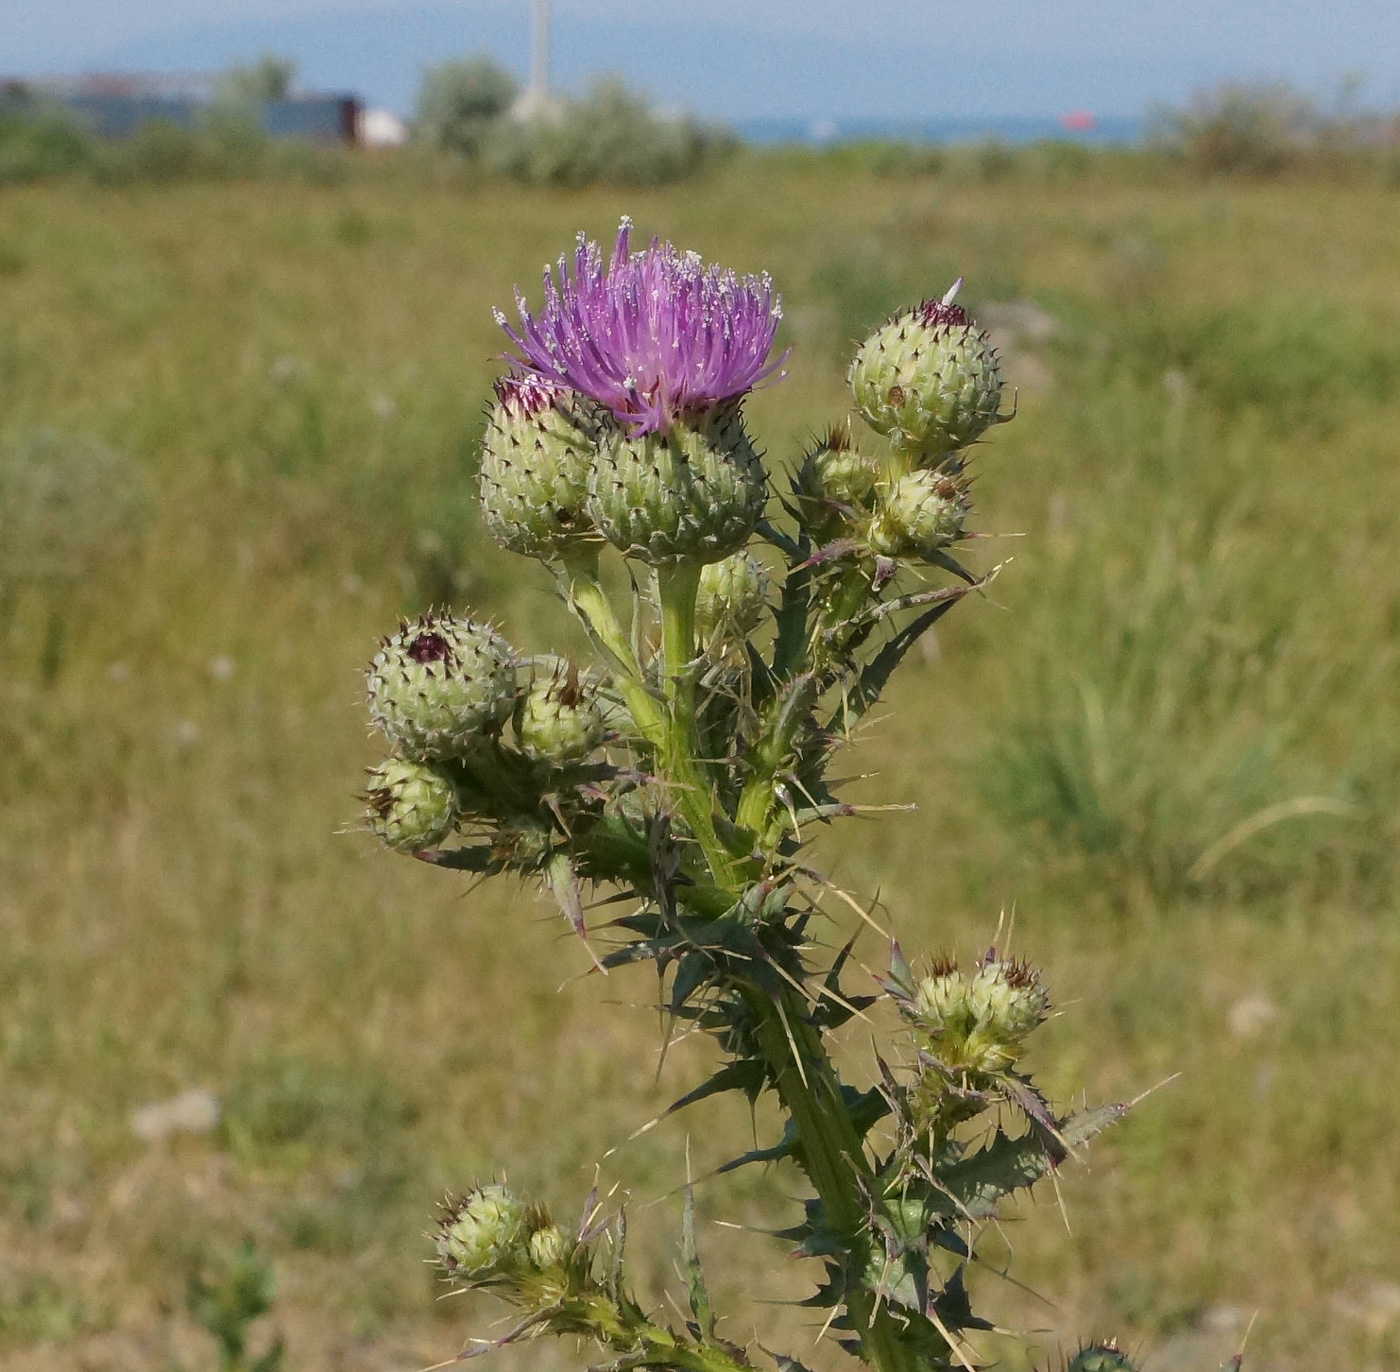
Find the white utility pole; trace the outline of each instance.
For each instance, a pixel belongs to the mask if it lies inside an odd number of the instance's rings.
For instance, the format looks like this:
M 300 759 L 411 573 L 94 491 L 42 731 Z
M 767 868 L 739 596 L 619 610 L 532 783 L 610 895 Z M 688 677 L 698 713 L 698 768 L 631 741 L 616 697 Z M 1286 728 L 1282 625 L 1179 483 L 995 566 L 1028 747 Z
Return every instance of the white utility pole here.
M 530 73 L 528 96 L 532 110 L 543 111 L 549 104 L 549 46 L 550 0 L 533 0 L 533 14 Z

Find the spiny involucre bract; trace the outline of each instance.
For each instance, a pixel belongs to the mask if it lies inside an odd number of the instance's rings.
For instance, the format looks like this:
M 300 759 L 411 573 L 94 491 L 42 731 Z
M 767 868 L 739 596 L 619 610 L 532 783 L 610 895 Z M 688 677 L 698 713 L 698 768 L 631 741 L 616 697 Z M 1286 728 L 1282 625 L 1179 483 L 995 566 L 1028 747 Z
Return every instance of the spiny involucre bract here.
M 901 313 L 869 337 L 857 352 L 848 376 L 858 412 L 895 447 L 921 460 L 932 460 L 972 443 L 997 419 L 1002 387 L 997 356 L 987 337 L 959 306 L 944 301 L 929 301 Z
M 582 759 L 604 739 L 606 729 L 595 683 L 581 676 L 573 663 L 557 664 L 546 674 L 535 677 L 521 696 L 515 715 L 516 738 L 523 752 L 537 759 L 561 764 Z
M 1112 1342 L 1107 1343 L 1087 1345 L 1079 1350 L 1066 1366 L 1065 1372 L 1137 1372 L 1137 1366 Z
M 480 737 L 495 733 L 513 711 L 516 692 L 515 657 L 506 641 L 487 626 L 467 619 L 428 614 L 411 623 L 406 622 L 382 643 L 367 672 L 369 710 L 373 721 L 406 757 L 425 760 L 463 756 Z
M 589 473 L 603 427 L 610 422 L 594 404 L 563 385 L 536 377 L 507 375 L 496 382 L 496 399 L 483 442 L 479 479 L 483 517 L 489 531 L 502 548 L 546 560 L 595 535 L 585 509 Z
M 601 449 L 591 474 L 587 511 L 598 531 L 623 553 L 654 564 L 687 560 L 713 563 L 744 547 L 762 516 L 768 495 L 764 468 L 747 435 L 737 404 L 717 408 L 691 423 L 675 423 L 664 430 L 631 437 L 620 435 Z
M 872 551 L 891 558 L 928 558 L 961 538 L 970 503 L 966 485 L 957 475 L 939 470 L 920 470 L 903 475 L 882 488 L 869 524 L 867 538 Z
M 371 771 L 364 797 L 366 804 L 365 821 L 369 829 L 388 847 L 411 853 L 421 852 L 439 846 L 453 831 L 460 813 L 460 798 L 453 780 L 433 764 L 392 757 Z
M 515 1268 L 529 1261 L 527 1207 L 503 1185 L 493 1183 L 478 1187 L 446 1205 L 439 1223 L 436 1244 L 438 1256 L 448 1275 L 468 1281 L 479 1281 Z

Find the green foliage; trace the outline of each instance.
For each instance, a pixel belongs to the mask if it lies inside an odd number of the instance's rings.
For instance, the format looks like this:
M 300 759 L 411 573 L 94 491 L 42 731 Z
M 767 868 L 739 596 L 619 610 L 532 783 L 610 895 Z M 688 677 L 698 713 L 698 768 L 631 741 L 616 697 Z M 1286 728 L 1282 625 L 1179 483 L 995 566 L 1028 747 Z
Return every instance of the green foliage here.
M 272 1309 L 274 1286 L 272 1267 L 262 1260 L 250 1240 L 235 1250 L 221 1271 L 213 1279 L 200 1272 L 192 1273 L 188 1282 L 187 1303 L 192 1314 L 217 1343 L 219 1372 L 281 1372 L 284 1346 L 278 1337 L 259 1355 L 249 1351 L 249 1327 Z
M 67 175 L 88 165 L 92 157 L 92 143 L 75 116 L 60 106 L 13 101 L 0 102 L 0 185 Z
M 445 62 L 425 70 L 415 103 L 414 134 L 421 142 L 439 151 L 470 157 L 477 156 L 518 97 L 519 88 L 514 76 L 483 53 L 470 58 Z
M 271 53 L 265 53 L 252 63 L 233 66 L 222 75 L 216 85 L 216 101 L 232 105 L 257 106 L 286 99 L 290 94 L 296 71 L 296 61 Z
M 130 458 L 85 435 L 69 435 L 42 428 L 8 444 L 0 457 L 0 605 L 28 588 L 50 588 L 71 594 L 80 583 L 130 553 L 149 508 L 141 472 Z

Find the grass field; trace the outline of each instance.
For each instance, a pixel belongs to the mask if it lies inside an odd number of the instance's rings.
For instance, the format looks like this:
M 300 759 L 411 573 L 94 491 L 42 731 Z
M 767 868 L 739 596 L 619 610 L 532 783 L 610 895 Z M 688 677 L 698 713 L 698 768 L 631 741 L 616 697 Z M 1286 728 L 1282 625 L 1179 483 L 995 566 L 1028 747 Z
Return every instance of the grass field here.
M 444 602 L 499 617 L 522 647 L 556 646 L 566 630 L 543 577 L 488 544 L 474 510 L 474 442 L 501 341 L 489 313 L 584 230 L 607 235 L 620 215 L 741 269 L 770 269 L 784 295 L 791 375 L 752 400 L 753 425 L 778 467 L 844 409 L 843 355 L 888 308 L 967 276 L 966 298 L 999 321 L 1021 410 L 979 457 L 979 528 L 1026 536 L 975 547 L 982 565 L 1012 557 L 989 598 L 947 619 L 860 753 L 861 797 L 920 807 L 832 835 L 821 856 L 848 886 L 880 896 L 907 949 L 975 951 L 1013 908 L 1018 949 L 1042 965 L 1064 1013 L 1044 1032 L 1039 1061 L 1060 1097 L 1130 1098 L 1172 1076 L 1060 1186 L 1007 1231 L 1027 1291 L 982 1276 L 1003 1321 L 1076 1337 L 1117 1329 L 1165 1371 L 1218 1365 L 1256 1311 L 1249 1365 L 1269 1370 L 1400 1366 L 1400 933 L 1396 849 L 1400 834 L 1400 201 L 1395 190 L 1297 181 L 1198 184 L 1108 162 L 1062 175 L 1049 163 L 996 178 L 877 176 L 857 158 L 745 159 L 667 191 L 549 193 L 489 183 L 437 186 L 372 168 L 329 187 L 295 181 L 8 189 L 0 206 L 0 739 L 0 1368 L 212 1368 L 213 1348 L 185 1311 L 186 1282 L 249 1238 L 274 1266 L 290 1369 L 412 1368 L 448 1355 L 490 1312 L 437 1298 L 422 1236 L 441 1192 L 497 1168 L 567 1212 L 580 1203 L 598 1159 L 633 1192 L 636 1274 L 651 1294 L 672 1283 L 686 1117 L 618 1147 L 703 1070 L 703 1049 L 673 1054 L 656 1082 L 657 1023 L 646 975 L 587 978 L 587 957 L 534 892 L 505 883 L 474 890 L 346 834 L 362 769 L 376 757 L 359 698 L 360 667 L 398 613 Z M 712 1225 L 701 1239 L 735 1339 L 802 1340 L 806 1312 L 761 1303 L 807 1290 L 778 1245 Z M 795 1181 L 780 1171 L 701 1188 L 706 1219 L 773 1226 Z M 214 1092 L 223 1110 L 216 1129 L 142 1142 L 131 1112 L 193 1088 Z M 690 1123 L 697 1173 L 747 1144 L 750 1121 L 736 1106 Z M 570 1366 L 570 1350 L 536 1346 L 506 1367 Z

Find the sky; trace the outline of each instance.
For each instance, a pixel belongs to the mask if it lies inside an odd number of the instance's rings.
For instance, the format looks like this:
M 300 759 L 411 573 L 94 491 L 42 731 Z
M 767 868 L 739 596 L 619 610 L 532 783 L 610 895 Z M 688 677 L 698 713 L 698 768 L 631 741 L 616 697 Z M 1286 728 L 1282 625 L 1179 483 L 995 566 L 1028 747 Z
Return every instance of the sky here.
M 1362 103 L 1400 106 L 1400 4 L 1392 0 L 902 0 L 554 0 L 554 73 L 560 86 L 576 88 L 602 72 L 619 74 L 663 103 L 713 118 L 890 119 L 1045 116 L 1081 108 L 1103 116 L 1140 114 L 1157 102 L 1181 103 L 1192 90 L 1229 79 L 1286 80 L 1326 99 L 1350 76 L 1363 76 Z M 101 70 L 213 70 L 268 50 L 294 57 L 306 86 L 356 91 L 375 104 L 408 113 L 423 66 L 482 48 L 523 74 L 527 63 L 530 0 L 125 0 L 0 0 L 0 74 L 15 75 Z

